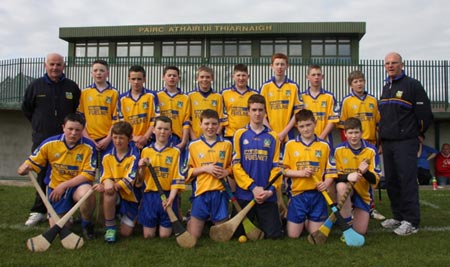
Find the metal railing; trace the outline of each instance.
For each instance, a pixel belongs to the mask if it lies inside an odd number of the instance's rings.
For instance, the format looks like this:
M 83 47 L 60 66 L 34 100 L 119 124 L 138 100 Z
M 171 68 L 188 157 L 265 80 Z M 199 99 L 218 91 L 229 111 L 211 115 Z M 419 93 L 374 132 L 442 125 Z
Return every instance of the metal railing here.
M 147 70 L 147 77 L 146 88 L 158 91 L 163 87 L 162 74 L 163 68 L 168 65 L 175 65 L 179 67 L 181 79 L 179 85 L 186 93 L 196 87 L 195 76 L 197 67 L 205 65 L 212 67 L 215 73 L 213 88 L 217 91 L 232 85 L 232 74 L 234 65 L 238 63 L 248 64 L 250 76 L 249 85 L 257 90 L 263 82 L 271 78 L 272 72 L 270 68 L 270 58 L 224 57 L 209 58 L 195 57 L 177 58 L 167 57 L 160 58 L 152 57 L 128 57 L 126 58 L 103 58 L 110 63 L 110 82 L 121 92 L 127 91 L 129 87 L 128 82 L 128 68 L 133 65 L 141 65 Z M 357 69 L 365 73 L 367 90 L 376 97 L 380 96 L 385 77 L 384 60 L 360 60 L 358 64 L 332 64 L 322 65 L 324 76 L 323 87 L 327 90 L 333 92 L 338 102 L 350 91 L 347 82 L 347 77 L 350 72 Z M 21 103 L 27 85 L 33 80 L 42 76 L 45 71 L 44 66 L 44 58 L 18 58 L 20 59 L 0 60 L 0 104 Z M 434 112 L 449 112 L 449 60 L 406 60 L 405 65 L 405 71 L 408 75 L 421 81 L 432 103 Z M 92 83 L 90 75 L 91 63 L 97 58 L 66 58 L 67 65 L 65 70 L 66 76 L 75 81 L 83 88 Z M 297 82 L 302 90 L 307 88 L 308 84 L 305 78 L 308 64 L 297 61 L 290 64 L 287 75 L 291 79 Z

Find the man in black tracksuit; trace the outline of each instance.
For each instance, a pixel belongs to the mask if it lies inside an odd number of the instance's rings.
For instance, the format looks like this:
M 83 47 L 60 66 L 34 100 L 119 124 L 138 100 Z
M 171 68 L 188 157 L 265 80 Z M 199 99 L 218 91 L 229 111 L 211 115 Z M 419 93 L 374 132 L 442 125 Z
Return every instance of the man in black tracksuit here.
M 420 220 L 419 193 L 417 179 L 417 155 L 419 144 L 418 136 L 426 131 L 433 118 L 430 102 L 423 87 L 420 82 L 405 75 L 401 56 L 397 53 L 388 53 L 385 58 L 385 66 L 388 76 L 381 97 L 379 107 L 381 118 L 379 126 L 379 135 L 382 147 L 387 191 L 391 204 L 392 213 L 394 218 L 385 220 L 381 225 L 385 228 L 394 229 L 394 233 L 404 236 L 417 233 Z
M 63 57 L 61 55 L 52 53 L 46 57 L 45 66 L 46 72 L 43 77 L 37 79 L 28 86 L 22 104 L 22 110 L 24 114 L 31 123 L 32 129 L 32 153 L 46 138 L 62 133 L 62 127 L 64 119 L 69 113 L 75 113 L 79 104 L 79 100 L 81 92 L 77 84 L 71 80 L 66 78 L 63 72 L 65 66 Z M 31 210 L 30 216 L 25 225 L 32 226 L 42 221 L 46 221 L 46 208 L 39 196 L 36 193 L 35 202 Z M 41 171 L 37 179 L 45 193 L 44 179 L 46 171 Z

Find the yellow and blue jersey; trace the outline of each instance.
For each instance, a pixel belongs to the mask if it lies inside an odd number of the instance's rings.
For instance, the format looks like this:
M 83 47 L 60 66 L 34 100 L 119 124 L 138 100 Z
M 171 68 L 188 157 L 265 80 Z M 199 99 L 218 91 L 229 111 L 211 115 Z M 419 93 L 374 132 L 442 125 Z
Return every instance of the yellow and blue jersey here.
M 336 168 L 333 160 L 332 159 L 332 154 L 330 145 L 325 141 L 316 136 L 312 142 L 308 144 L 306 144 L 302 141 L 300 136 L 297 136 L 295 140 L 291 140 L 286 143 L 283 155 L 283 164 L 287 169 L 296 170 L 302 170 L 310 167 L 313 171 L 313 176 L 309 177 L 304 177 L 288 178 L 287 181 L 288 190 L 292 196 L 297 195 L 309 190 L 315 190 L 317 182 L 329 178 L 333 179 L 337 178 Z
M 309 88 L 300 94 L 300 98 L 303 103 L 303 107 L 306 109 L 311 110 L 314 114 L 316 121 L 315 133 L 318 137 L 322 133 L 328 123 L 339 123 L 339 113 L 337 109 L 337 104 L 334 96 L 332 93 L 321 88 L 320 93 L 315 97 L 312 96 Z
M 177 135 L 181 139 L 183 135 L 183 129 L 190 127 L 190 102 L 188 96 L 185 94 L 178 87 L 178 92 L 174 95 L 170 95 L 167 90 L 164 88 L 157 93 L 160 115 L 168 117 L 172 120 L 172 128 L 173 134 Z
M 277 85 L 273 76 L 272 78 L 263 84 L 260 89 L 260 94 L 265 98 L 266 102 L 267 117 L 270 125 L 270 128 L 277 133 L 280 133 L 288 124 L 291 119 L 302 107 L 301 101 L 298 94 L 299 90 L 298 84 L 286 77 L 284 83 L 280 86 Z
M 211 89 L 206 93 L 200 91 L 200 89 L 196 89 L 188 94 L 190 103 L 190 115 L 191 127 L 197 138 L 203 133 L 200 126 L 200 116 L 203 111 L 207 109 L 211 109 L 216 111 L 219 115 L 219 123 L 224 127 L 227 123 L 227 119 L 224 113 L 223 103 L 223 99 L 220 94 L 215 92 Z
M 212 144 L 207 143 L 203 134 L 200 138 L 193 141 L 189 144 L 188 167 L 188 173 L 186 183 L 191 183 L 192 185 L 194 196 L 198 196 L 206 192 L 218 190 L 223 192 L 224 188 L 220 181 L 212 175 L 208 173 L 202 173 L 194 177 L 192 174 L 194 168 L 196 168 L 211 164 L 217 165 L 225 169 L 229 169 L 231 173 L 231 164 L 232 146 L 231 142 L 218 135 L 216 141 Z
M 340 144 L 335 148 L 334 152 L 334 156 L 336 164 L 337 174 L 347 174 L 358 171 L 359 164 L 364 160 L 368 159 L 370 161 L 368 170 L 374 174 L 375 174 L 377 183 L 379 182 L 381 172 L 379 156 L 378 157 L 377 149 L 371 144 L 364 140 L 362 140 L 362 147 L 358 150 L 353 150 L 347 141 Z M 370 199 L 371 201 L 369 190 L 371 186 L 369 182 L 363 178 L 354 184 L 354 189 L 366 204 L 370 204 Z
M 103 138 L 108 135 L 112 125 L 117 119 L 117 106 L 119 95 L 118 91 L 107 81 L 108 87 L 102 91 L 98 90 L 95 83 L 82 90 L 78 110 L 84 117 L 86 121 L 86 130 L 90 138 L 97 140 Z
M 114 180 L 114 182 L 119 184 L 122 190 L 119 191 L 120 197 L 125 200 L 131 202 L 138 203 L 140 199 L 136 196 L 134 191 L 135 179 L 138 171 L 139 153 L 138 149 L 135 147 L 134 143 L 130 142 L 128 146 L 128 151 L 122 159 L 119 159 L 117 153 L 115 146 L 105 154 L 104 154 L 101 166 L 102 166 L 101 171 L 100 182 L 110 179 Z
M 233 167 L 233 175 L 237 184 L 237 188 L 235 194 L 236 198 L 244 200 L 253 200 L 252 189 L 257 186 L 265 187 L 274 176 L 280 171 L 279 164 L 280 143 L 276 132 L 272 131 L 265 125 L 262 132 L 258 133 L 254 132 L 249 125 L 245 128 L 242 128 L 236 131 L 233 141 L 234 148 L 232 161 Z M 281 179 L 278 179 L 269 190 L 274 191 L 281 186 Z M 267 200 L 271 202 L 276 201 L 276 193 Z
M 361 97 L 357 96 L 353 91 L 350 94 L 344 97 L 341 103 L 339 128 L 343 128 L 344 123 L 348 118 L 355 117 L 361 120 L 363 132 L 362 138 L 368 141 L 373 144 L 375 144 L 377 139 L 377 130 L 378 124 L 380 120 L 380 114 L 378 108 L 378 102 L 376 98 L 370 94 L 366 93 Z
M 44 181 L 49 187 L 53 189 L 60 184 L 73 178 L 79 175 L 83 176 L 90 181 L 94 181 L 94 176 L 97 156 L 95 146 L 89 139 L 82 137 L 74 147 L 68 147 L 65 140 L 64 134 L 60 134 L 49 138 L 43 141 L 40 145 L 26 161 L 30 165 L 31 165 L 34 171 L 38 173 L 47 166 L 48 168 Z
M 236 130 L 245 127 L 250 121 L 248 114 L 248 100 L 250 96 L 257 93 L 255 90 L 247 86 L 247 90 L 243 93 L 240 93 L 236 88 L 234 84 L 233 86 L 223 89 L 221 93 L 224 102 L 224 106 L 228 121 L 228 123 L 225 128 L 224 137 L 233 137 Z
M 154 168 L 161 186 L 164 191 L 169 191 L 172 189 L 185 190 L 184 176 L 181 172 L 180 163 L 180 152 L 178 148 L 169 146 L 166 146 L 159 150 L 153 145 L 144 148 L 141 153 L 141 158 L 148 158 L 153 167 Z M 144 192 L 157 192 L 158 190 L 148 168 L 146 168 L 144 174 Z
M 121 94 L 119 99 L 118 106 L 118 113 L 119 119 L 129 122 L 133 128 L 133 136 L 139 136 L 144 135 L 147 131 L 154 123 L 154 119 L 159 115 L 158 104 L 158 100 L 156 94 L 148 89 L 144 88 L 137 100 L 133 98 L 130 91 Z

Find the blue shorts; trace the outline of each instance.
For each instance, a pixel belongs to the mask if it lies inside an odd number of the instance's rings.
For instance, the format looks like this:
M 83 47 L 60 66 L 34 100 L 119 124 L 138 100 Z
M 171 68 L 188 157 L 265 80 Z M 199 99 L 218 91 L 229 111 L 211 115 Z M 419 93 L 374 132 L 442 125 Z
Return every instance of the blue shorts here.
M 195 197 L 192 202 L 191 216 L 192 216 L 200 220 L 207 221 L 205 220 L 209 219 L 213 222 L 217 222 L 222 221 L 228 218 L 228 203 L 225 191 L 207 191 L 199 196 Z
M 354 208 L 358 208 L 367 212 L 368 213 L 370 213 L 370 204 L 365 203 L 359 195 L 355 192 L 354 192 L 351 198 L 352 203 Z
M 306 219 L 316 222 L 321 222 L 325 221 L 328 216 L 327 204 L 324 198 L 320 192 L 315 190 L 306 191 L 298 195 L 292 197 L 289 203 L 287 217 L 287 221 L 299 224 L 305 222 Z
M 88 182 L 84 182 L 74 187 L 68 188 L 65 192 L 61 199 L 55 202 L 50 200 L 49 200 L 57 214 L 63 214 L 69 211 L 75 204 L 73 197 L 74 192 L 78 189 L 78 187 L 84 184 L 91 184 Z M 53 190 L 52 188 L 48 187 L 47 190 L 47 196 L 49 196 Z
M 138 220 L 144 227 L 153 228 L 157 227 L 159 225 L 163 227 L 168 228 L 173 227 L 169 217 L 167 213 L 163 208 L 161 198 L 158 192 L 145 192 L 142 199 L 141 206 L 139 211 Z M 176 196 L 172 204 L 172 209 L 175 213 L 178 209 L 178 202 Z M 169 195 L 169 191 L 164 192 L 167 198 Z

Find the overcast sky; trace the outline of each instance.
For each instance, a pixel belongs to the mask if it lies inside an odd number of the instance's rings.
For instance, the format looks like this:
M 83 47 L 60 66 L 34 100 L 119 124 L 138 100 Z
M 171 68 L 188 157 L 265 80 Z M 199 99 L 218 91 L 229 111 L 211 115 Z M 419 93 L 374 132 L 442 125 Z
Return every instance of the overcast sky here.
M 397 51 L 406 59 L 450 59 L 450 2 L 443 0 L 373 0 L 369 1 L 331 0 L 213 0 L 209 1 L 197 0 L 170 0 L 160 1 L 138 0 L 125 1 L 121 0 L 103 1 L 77 0 L 72 1 L 50 0 L 2 0 L 0 7 L 0 59 L 7 59 L 25 57 L 41 57 L 50 52 L 59 52 L 66 57 L 68 44 L 58 38 L 60 27 L 172 24 L 209 23 L 291 22 L 366 22 L 366 33 L 360 44 L 360 59 L 382 59 L 387 52 Z

